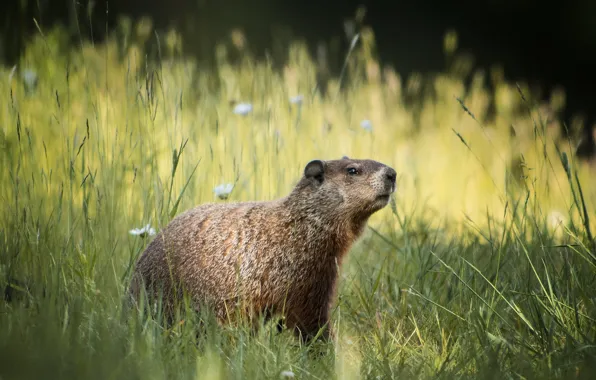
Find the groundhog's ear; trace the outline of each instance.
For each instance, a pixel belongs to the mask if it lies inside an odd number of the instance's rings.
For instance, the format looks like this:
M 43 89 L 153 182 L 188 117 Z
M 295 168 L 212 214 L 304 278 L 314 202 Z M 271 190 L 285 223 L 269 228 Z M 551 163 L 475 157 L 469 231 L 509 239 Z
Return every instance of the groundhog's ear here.
M 342 160 L 349 160 L 349 157 L 344 155 L 342 158 Z
M 307 179 L 311 179 L 315 181 L 318 185 L 324 181 L 325 163 L 320 160 L 311 160 L 306 166 L 304 170 L 304 175 Z

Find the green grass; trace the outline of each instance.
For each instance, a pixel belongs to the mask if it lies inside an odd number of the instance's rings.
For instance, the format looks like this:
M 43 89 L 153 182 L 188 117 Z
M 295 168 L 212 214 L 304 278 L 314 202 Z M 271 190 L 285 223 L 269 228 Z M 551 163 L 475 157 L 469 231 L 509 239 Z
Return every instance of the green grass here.
M 0 378 L 126 378 L 280 378 L 282 371 L 292 371 L 297 379 L 358 378 L 591 378 L 596 372 L 596 255 L 593 242 L 596 190 L 589 166 L 574 160 L 573 142 L 559 137 L 552 123 L 544 122 L 528 88 L 497 79 L 496 92 L 489 92 L 482 72 L 461 72 L 467 61 L 454 55 L 445 71 L 431 78 L 402 78 L 373 59 L 373 34 L 366 30 L 361 45 L 348 58 L 345 93 L 337 93 L 338 80 L 332 80 L 328 98 L 314 93 L 316 67 L 301 43 L 290 44 L 290 61 L 281 73 L 247 55 L 238 68 L 226 63 L 224 44 L 218 49 L 219 68 L 214 75 L 164 47 L 159 65 L 146 64 L 134 46 L 119 60 L 117 41 L 64 49 L 59 29 L 32 41 L 18 67 L 34 69 L 38 76 L 37 88 L 27 93 L 19 72 L 0 83 L 0 286 L 11 288 L 11 302 L 0 301 Z M 287 331 L 279 335 L 271 324 L 254 336 L 244 326 L 216 326 L 211 315 L 185 315 L 184 322 L 166 331 L 153 321 L 129 316 L 122 309 L 130 268 L 150 239 L 129 235 L 128 230 L 149 223 L 158 230 L 179 212 L 202 202 L 218 202 L 212 191 L 217 184 L 235 183 L 229 201 L 273 199 L 288 194 L 310 158 L 335 159 L 343 155 L 372 158 L 391 165 L 399 172 L 398 189 L 393 204 L 372 217 L 365 235 L 353 248 L 343 268 L 338 303 L 333 315 L 338 342 L 304 347 Z M 254 110 L 246 116 L 233 114 L 229 101 L 248 101 Z M 562 98 L 554 93 L 549 107 L 560 111 Z M 359 127 L 362 119 L 371 120 L 372 132 Z M 303 94 L 302 105 L 290 104 L 290 97 Z M 8 78 L 12 68 L 3 67 L 0 77 Z M 495 117 L 487 115 L 491 103 L 496 109 Z

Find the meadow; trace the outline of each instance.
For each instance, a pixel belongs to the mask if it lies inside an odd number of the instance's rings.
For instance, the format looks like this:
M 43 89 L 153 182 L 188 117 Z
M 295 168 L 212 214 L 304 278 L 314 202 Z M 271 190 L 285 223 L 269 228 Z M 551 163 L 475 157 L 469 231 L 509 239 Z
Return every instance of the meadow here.
M 179 52 L 175 34 L 165 36 L 157 62 L 148 61 L 134 43 L 123 52 L 117 34 L 102 44 L 66 45 L 61 29 L 42 32 L 32 40 L 17 67 L 0 67 L 0 285 L 5 291 L 0 306 L 0 380 L 39 378 L 106 379 L 268 379 L 447 378 L 546 379 L 591 378 L 596 372 L 596 254 L 594 237 L 596 186 L 591 165 L 574 157 L 579 125 L 563 125 L 556 115 L 565 105 L 564 92 L 553 92 L 543 104 L 526 84 L 506 82 L 500 70 L 477 70 L 457 52 L 455 35 L 446 36 L 446 70 L 433 76 L 412 75 L 405 78 L 375 59 L 373 31 L 364 29 L 357 46 L 347 54 L 345 74 L 331 79 L 325 97 L 317 89 L 317 65 L 301 42 L 288 43 L 289 61 L 280 71 L 269 61 L 258 61 L 245 54 L 237 65 L 229 62 L 228 55 L 243 50 L 232 40 L 216 49 L 217 71 L 204 70 Z M 364 237 L 353 247 L 342 270 L 339 299 L 332 318 L 338 337 L 333 344 L 300 345 L 289 332 L 278 333 L 272 324 L 253 336 L 245 326 L 216 326 L 211 315 L 187 315 L 183 322 L 167 330 L 151 319 L 129 317 L 122 308 L 131 267 L 152 236 L 130 232 L 148 225 L 158 232 L 175 215 L 199 203 L 273 199 L 289 193 L 309 159 L 336 159 L 344 155 L 381 161 L 398 170 L 398 187 L 390 205 L 372 217 Z M 228 199 L 219 199 L 214 189 L 232 183 Z M 201 318 L 206 328 L 197 337 L 196 326 Z

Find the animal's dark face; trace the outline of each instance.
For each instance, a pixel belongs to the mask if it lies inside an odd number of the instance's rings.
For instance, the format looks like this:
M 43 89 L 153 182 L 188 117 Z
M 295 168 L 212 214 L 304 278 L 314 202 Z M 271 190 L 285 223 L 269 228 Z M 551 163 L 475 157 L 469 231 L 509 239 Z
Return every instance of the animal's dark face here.
M 315 191 L 319 199 L 326 197 L 334 202 L 338 212 L 357 217 L 367 217 L 384 207 L 388 204 L 391 195 L 396 189 L 396 171 L 389 166 L 373 160 L 359 160 L 345 157 L 340 160 L 332 160 L 328 161 L 314 160 L 307 164 L 304 171 L 304 178 Z

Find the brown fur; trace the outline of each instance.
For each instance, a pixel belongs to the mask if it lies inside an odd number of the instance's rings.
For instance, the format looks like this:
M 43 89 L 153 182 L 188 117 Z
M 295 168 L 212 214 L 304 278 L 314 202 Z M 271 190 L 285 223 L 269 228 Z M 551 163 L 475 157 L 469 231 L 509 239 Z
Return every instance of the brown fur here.
M 335 294 L 338 269 L 344 257 L 354 242 L 362 233 L 369 217 L 387 204 L 391 193 L 395 190 L 396 172 L 391 168 L 373 160 L 353 160 L 345 157 L 340 160 L 325 161 L 313 160 L 305 167 L 303 176 L 288 196 L 272 201 L 200 205 L 177 216 L 149 245 L 137 263 L 129 292 L 134 299 L 138 300 L 144 285 L 150 298 L 155 301 L 155 295 L 162 294 L 164 307 L 170 316 L 175 302 L 181 292 L 173 289 L 179 283 L 188 293 L 196 309 L 201 305 L 212 307 L 221 323 L 232 317 L 230 311 L 240 302 L 242 314 L 253 316 L 283 314 L 287 326 L 294 329 L 306 340 L 311 339 L 323 326 L 323 335 L 328 338 L 330 308 Z M 357 174 L 347 172 L 350 168 L 357 169 Z

